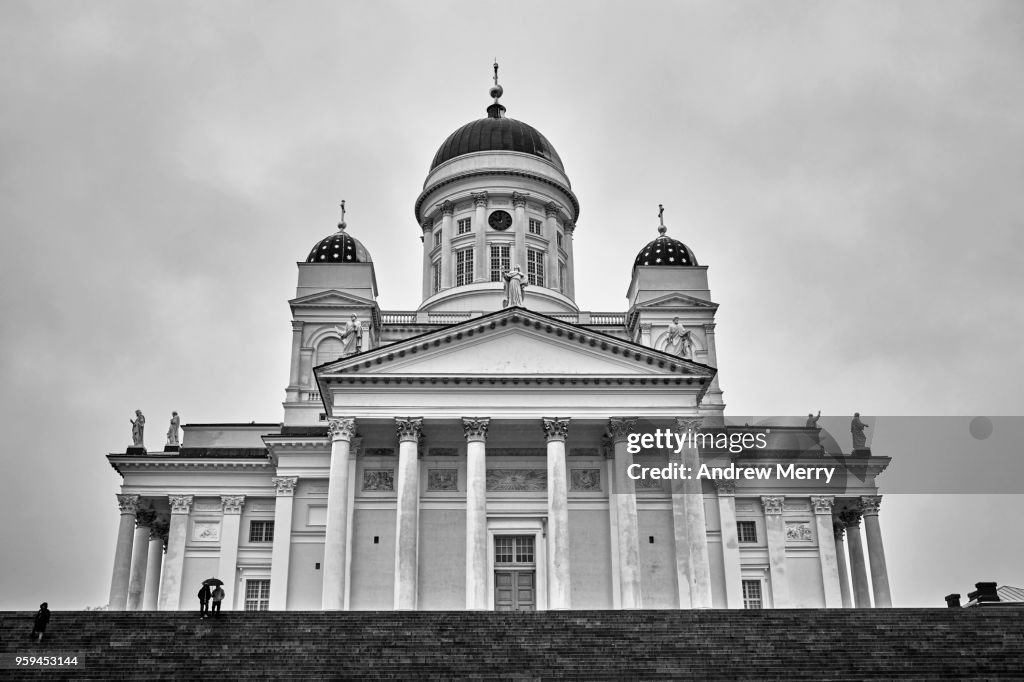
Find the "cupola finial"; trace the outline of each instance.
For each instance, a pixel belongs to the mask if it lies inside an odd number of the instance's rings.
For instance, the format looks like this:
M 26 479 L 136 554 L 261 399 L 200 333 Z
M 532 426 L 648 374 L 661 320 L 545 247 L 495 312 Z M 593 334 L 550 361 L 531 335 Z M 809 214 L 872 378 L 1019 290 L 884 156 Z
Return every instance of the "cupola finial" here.
M 663 216 L 664 212 L 664 208 L 662 204 L 659 204 L 659 208 L 658 215 L 660 224 L 658 230 L 660 234 L 664 235 L 667 231 L 667 227 L 665 226 Z
M 338 227 L 339 231 L 343 231 L 347 226 L 345 219 L 345 215 L 346 209 L 345 204 L 345 200 L 341 200 L 340 205 L 340 222 L 338 223 Z
M 494 101 L 487 109 L 488 117 L 493 118 L 501 118 L 506 110 L 504 106 L 500 104 L 499 100 L 503 93 L 503 89 L 498 80 L 498 73 L 499 65 L 496 57 L 493 65 L 494 73 L 493 79 L 494 83 L 489 92 Z

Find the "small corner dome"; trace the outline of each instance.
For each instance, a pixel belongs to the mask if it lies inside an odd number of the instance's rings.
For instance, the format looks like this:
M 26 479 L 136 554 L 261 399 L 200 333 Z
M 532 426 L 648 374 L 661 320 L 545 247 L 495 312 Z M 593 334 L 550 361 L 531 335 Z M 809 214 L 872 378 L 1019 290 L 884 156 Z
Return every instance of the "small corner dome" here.
M 665 228 L 661 227 L 659 236 L 642 248 L 635 258 L 634 267 L 643 266 L 689 267 L 698 265 L 695 255 L 689 247 L 677 240 L 667 236 Z
M 309 253 L 305 262 L 310 263 L 330 263 L 334 264 L 357 263 L 368 263 L 372 262 L 369 252 L 358 240 L 345 232 L 346 223 L 340 223 L 338 231 L 324 238 L 315 244 Z

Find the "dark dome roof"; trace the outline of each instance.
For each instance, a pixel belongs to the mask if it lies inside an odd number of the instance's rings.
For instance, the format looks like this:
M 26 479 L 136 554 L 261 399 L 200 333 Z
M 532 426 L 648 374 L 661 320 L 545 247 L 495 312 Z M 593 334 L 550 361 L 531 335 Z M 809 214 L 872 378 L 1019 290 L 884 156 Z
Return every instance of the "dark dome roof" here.
M 530 125 L 510 118 L 490 116 L 469 123 L 461 127 L 451 134 L 440 147 L 435 156 L 431 165 L 431 170 L 447 161 L 469 153 L 485 151 L 515 151 L 540 157 L 552 163 L 561 171 L 565 172 L 561 159 L 549 141 L 538 131 Z
M 311 250 L 306 260 L 307 263 L 367 263 L 372 262 L 369 253 L 360 242 L 345 232 L 345 226 L 343 222 L 339 227 L 338 232 L 328 236 L 316 243 Z
M 643 247 L 636 257 L 633 266 L 670 266 L 681 267 L 698 265 L 695 255 L 686 245 L 666 235 L 662 226 L 660 236 Z

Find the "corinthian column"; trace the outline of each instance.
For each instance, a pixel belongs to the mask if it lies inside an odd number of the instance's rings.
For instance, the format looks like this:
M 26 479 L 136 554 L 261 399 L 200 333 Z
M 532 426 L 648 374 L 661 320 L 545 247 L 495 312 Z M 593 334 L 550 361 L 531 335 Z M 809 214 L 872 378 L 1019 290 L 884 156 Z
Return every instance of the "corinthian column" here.
M 853 581 L 854 603 L 857 608 L 871 608 L 871 594 L 868 584 L 867 572 L 860 530 L 861 512 L 854 510 L 847 510 L 840 515 L 846 525 L 847 539 L 849 547 L 851 570 Z
M 552 202 L 545 205 L 545 237 L 548 241 L 547 248 L 547 264 L 548 270 L 547 274 L 549 288 L 559 291 L 564 293 L 564 286 L 560 280 L 559 265 L 560 260 L 557 243 L 557 216 L 560 209 L 556 203 Z
M 240 520 L 243 509 L 245 497 L 241 495 L 221 497 L 223 512 L 220 555 L 218 567 L 218 577 L 225 582 L 226 594 L 221 606 L 222 610 L 231 610 L 236 602 L 236 596 L 234 591 L 237 587 L 236 574 L 240 532 Z
M 142 609 L 148 611 L 156 611 L 160 585 L 160 581 L 164 549 L 166 544 L 168 529 L 168 522 L 166 518 L 156 518 L 150 528 L 146 577 L 145 582 Z
M 287 610 L 287 604 L 294 494 L 294 490 L 299 477 L 276 477 L 271 479 L 276 489 L 274 531 L 272 547 L 269 605 L 270 610 Z
M 136 516 L 140 499 L 139 495 L 130 495 L 118 494 L 117 498 L 120 514 L 108 606 L 109 610 L 125 610 L 127 604 L 133 544 L 133 534 Z
M 842 599 L 839 568 L 835 545 L 833 538 L 832 511 L 834 500 L 834 496 L 810 496 L 811 504 L 815 515 L 816 531 L 818 542 L 820 564 L 823 580 L 825 603 L 825 608 L 840 608 L 842 604 Z
M 888 608 L 892 606 L 885 556 L 878 517 L 882 496 L 863 496 L 859 499 L 864 520 L 874 599 L 875 608 Z
M 426 219 L 421 223 L 423 247 L 422 297 L 424 301 L 433 294 L 432 287 L 432 261 L 431 254 L 433 247 L 433 221 L 430 219 Z
M 625 609 L 642 607 L 640 555 L 639 550 L 639 533 L 634 483 L 627 473 L 634 459 L 627 449 L 627 440 L 629 433 L 635 429 L 637 418 L 610 418 L 608 424 L 608 428 L 614 447 L 614 488 L 612 498 L 616 508 L 618 539 L 617 537 L 621 607 Z
M 346 563 L 349 521 L 349 463 L 351 451 L 351 443 L 356 431 L 356 419 L 347 417 L 329 420 L 328 429 L 332 443 L 327 503 L 324 552 L 322 576 L 323 583 L 322 606 L 323 610 L 341 610 L 345 608 Z
M 154 511 L 150 509 L 139 509 L 136 514 L 136 526 L 133 543 L 131 563 L 131 575 L 129 583 L 127 606 L 128 610 L 140 610 L 142 606 L 149 554 L 148 547 L 151 526 L 156 516 Z
M 842 603 L 843 608 L 851 608 L 853 605 L 852 597 L 850 591 L 850 579 L 846 556 L 844 540 L 845 528 L 845 524 L 841 521 L 833 520 L 833 531 L 837 561 Z
M 395 610 L 414 610 L 417 606 L 418 568 L 418 522 L 419 500 L 418 444 L 422 428 L 423 418 L 395 418 L 399 441 L 399 451 L 396 514 L 394 606 Z
M 486 439 L 490 418 L 462 418 L 467 444 L 466 542 L 466 608 L 472 610 L 488 609 L 487 599 L 489 582 L 488 575 L 487 542 L 486 481 Z
M 714 480 L 717 491 L 723 556 L 723 571 L 724 575 L 727 607 L 731 609 L 740 609 L 744 608 L 742 589 L 742 581 L 741 564 L 736 517 L 735 497 L 736 485 L 734 481 L 722 480 Z
M 185 549 L 189 516 L 193 501 L 193 495 L 169 495 L 168 499 L 171 507 L 171 517 L 168 532 L 167 544 L 162 575 L 159 603 L 159 611 L 178 610 L 180 606 Z
M 684 439 L 681 454 L 681 462 L 690 478 L 684 479 L 682 484 L 689 554 L 691 608 L 712 608 L 710 568 L 703 492 L 701 479 L 695 478 L 700 467 L 700 457 L 695 442 L 697 431 L 703 423 L 702 418 L 678 417 L 676 420 L 678 428 Z
M 567 221 L 563 226 L 565 250 L 567 254 L 566 268 L 567 270 L 567 287 L 565 293 L 571 300 L 575 300 L 574 269 L 573 240 L 575 225 Z
M 441 203 L 442 221 L 440 265 L 442 270 L 441 275 L 441 290 L 452 287 L 453 271 L 452 262 L 451 241 L 453 226 L 453 215 L 454 205 L 449 201 L 445 201 Z
M 571 584 L 568 522 L 567 473 L 565 444 L 570 418 L 542 418 L 542 425 L 547 442 L 548 530 L 548 542 L 550 550 L 548 554 L 548 589 L 549 609 L 571 609 Z
M 527 201 L 526 195 L 518 192 L 513 192 L 512 199 L 514 214 L 513 228 L 515 249 L 512 258 L 513 265 L 519 264 L 523 273 L 528 273 L 526 248 L 526 234 L 527 228 L 526 224 L 525 209 Z M 546 286 L 546 282 L 542 281 L 538 286 Z
M 761 500 L 764 511 L 766 528 L 766 537 L 768 548 L 772 595 L 774 608 L 786 608 L 791 606 L 789 586 L 786 571 L 786 531 L 783 517 L 784 507 L 784 496 L 762 496 Z
M 473 223 L 473 228 L 476 233 L 476 240 L 474 262 L 473 282 L 489 281 L 489 275 L 487 261 L 486 230 L 487 226 L 486 219 L 486 210 L 488 203 L 488 192 L 471 193 L 475 206 L 475 213 Z

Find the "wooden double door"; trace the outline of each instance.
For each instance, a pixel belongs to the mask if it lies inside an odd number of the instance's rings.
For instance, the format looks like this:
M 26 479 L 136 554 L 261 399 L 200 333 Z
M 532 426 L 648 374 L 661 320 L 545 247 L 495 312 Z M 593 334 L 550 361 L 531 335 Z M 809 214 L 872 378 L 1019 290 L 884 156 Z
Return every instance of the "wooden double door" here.
M 498 611 L 535 611 L 537 604 L 535 542 L 535 536 L 495 536 L 494 594 L 495 600 L 494 608 Z

